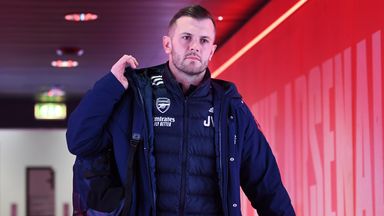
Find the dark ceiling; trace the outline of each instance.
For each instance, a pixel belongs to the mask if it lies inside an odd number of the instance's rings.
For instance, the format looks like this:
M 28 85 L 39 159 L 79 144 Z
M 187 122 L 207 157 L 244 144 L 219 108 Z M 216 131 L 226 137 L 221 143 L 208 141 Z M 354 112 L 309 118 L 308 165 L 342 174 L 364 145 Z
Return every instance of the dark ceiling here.
M 213 17 L 224 16 L 223 22 L 217 21 L 217 42 L 219 46 L 227 39 L 267 2 L 267 0 L 203 0 L 199 1 L 177 0 L 114 0 L 108 1 L 94 0 L 1 0 L 0 7 L 0 97 L 15 97 L 19 96 L 28 97 L 33 97 L 39 92 L 55 85 L 64 89 L 67 93 L 67 97 L 80 97 L 100 77 L 109 71 L 114 62 L 124 54 L 131 54 L 138 58 L 141 67 L 158 64 L 166 61 L 166 56 L 162 51 L 161 38 L 165 33 L 168 22 L 174 13 L 180 8 L 190 4 L 201 4 L 213 13 Z M 88 22 L 69 22 L 64 19 L 64 15 L 75 12 L 92 12 L 99 15 L 99 20 Z M 72 69 L 55 68 L 51 66 L 51 60 L 72 58 L 79 61 L 79 66 Z M 79 47 L 85 51 L 82 56 L 58 56 L 55 51 L 62 46 L 72 46 Z

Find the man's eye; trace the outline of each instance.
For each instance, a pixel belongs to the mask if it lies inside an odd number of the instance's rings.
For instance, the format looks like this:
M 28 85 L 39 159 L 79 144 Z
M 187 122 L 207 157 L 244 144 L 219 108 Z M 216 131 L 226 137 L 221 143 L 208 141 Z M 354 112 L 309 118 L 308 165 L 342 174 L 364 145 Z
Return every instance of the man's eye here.
M 209 43 L 209 40 L 205 39 L 201 39 L 201 43 Z
M 187 40 L 189 40 L 191 37 L 187 35 L 183 36 L 182 35 L 182 39 Z

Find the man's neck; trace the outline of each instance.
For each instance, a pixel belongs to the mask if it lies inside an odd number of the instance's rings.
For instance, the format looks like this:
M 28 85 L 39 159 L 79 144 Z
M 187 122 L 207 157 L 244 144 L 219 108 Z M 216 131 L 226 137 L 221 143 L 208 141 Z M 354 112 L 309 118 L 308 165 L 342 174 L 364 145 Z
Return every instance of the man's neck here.
M 206 71 L 200 73 L 195 75 L 191 75 L 178 70 L 178 69 L 169 65 L 170 70 L 177 82 L 181 84 L 183 92 L 187 92 L 191 85 L 198 86 L 201 82 L 203 79 L 206 72 Z

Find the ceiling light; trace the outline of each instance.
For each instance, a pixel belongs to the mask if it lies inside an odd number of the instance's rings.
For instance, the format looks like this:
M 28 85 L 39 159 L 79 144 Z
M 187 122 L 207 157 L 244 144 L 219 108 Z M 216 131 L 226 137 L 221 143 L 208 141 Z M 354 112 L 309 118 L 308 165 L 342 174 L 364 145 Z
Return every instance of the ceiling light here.
M 222 21 L 223 20 L 223 16 L 218 16 L 217 20 L 218 18 L 218 21 Z
M 69 47 L 61 47 L 56 50 L 56 54 L 60 56 L 67 55 L 73 55 L 80 56 L 84 54 L 84 50 L 78 47 L 71 47 L 67 46 Z
M 257 35 L 243 47 L 238 51 L 231 57 L 214 71 L 213 72 L 211 76 L 215 78 L 221 74 L 222 73 L 249 50 L 257 44 L 288 18 L 295 12 L 303 5 L 309 0 L 299 0 L 297 3 L 290 8 L 283 14 L 271 24 L 260 33 Z
M 76 61 L 72 60 L 56 60 L 51 62 L 51 66 L 56 67 L 68 68 L 72 67 L 76 67 L 80 64 Z
M 68 21 L 82 22 L 85 21 L 92 21 L 98 19 L 98 15 L 93 13 L 72 13 L 74 14 L 69 14 L 65 15 L 65 19 Z
M 56 85 L 53 86 L 48 88 L 45 87 L 36 95 L 35 100 L 38 102 L 64 102 L 65 100 L 66 92 L 60 87 Z
M 47 96 L 52 97 L 56 97 L 54 96 L 60 97 L 65 96 L 65 92 L 60 88 L 56 87 L 53 87 L 46 92 Z

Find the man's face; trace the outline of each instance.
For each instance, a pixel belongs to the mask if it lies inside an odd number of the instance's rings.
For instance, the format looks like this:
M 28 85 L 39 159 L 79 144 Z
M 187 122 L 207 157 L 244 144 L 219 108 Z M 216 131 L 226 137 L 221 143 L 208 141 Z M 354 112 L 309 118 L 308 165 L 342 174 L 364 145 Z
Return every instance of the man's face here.
M 205 71 L 212 56 L 216 48 L 216 45 L 214 45 L 215 31 L 214 25 L 210 19 L 204 19 L 198 20 L 191 17 L 184 16 L 179 18 L 171 28 L 169 31 L 169 36 L 165 36 L 163 39 L 163 44 L 165 51 L 169 56 L 170 68 L 177 71 L 172 72 L 181 72 L 190 75 L 197 75 Z

